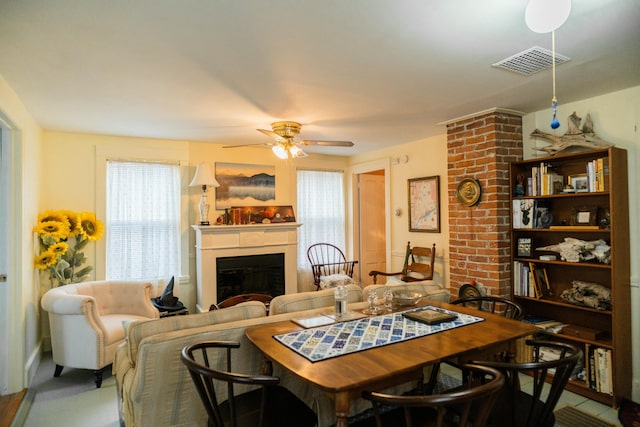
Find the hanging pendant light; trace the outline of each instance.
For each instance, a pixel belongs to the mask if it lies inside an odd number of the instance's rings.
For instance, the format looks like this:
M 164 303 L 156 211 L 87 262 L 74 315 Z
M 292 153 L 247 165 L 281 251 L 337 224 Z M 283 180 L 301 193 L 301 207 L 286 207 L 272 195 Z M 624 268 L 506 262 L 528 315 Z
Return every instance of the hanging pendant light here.
M 556 66 L 555 36 L 555 30 L 565 23 L 571 11 L 571 0 L 530 0 L 525 11 L 525 21 L 529 29 L 538 33 L 552 33 L 552 112 L 553 114 L 550 126 L 553 130 L 559 128 L 560 124 L 557 117 L 556 78 L 555 70 Z
M 525 21 L 529 29 L 537 33 L 547 33 L 557 30 L 567 19 L 571 10 L 571 0 L 530 0 L 525 11 Z

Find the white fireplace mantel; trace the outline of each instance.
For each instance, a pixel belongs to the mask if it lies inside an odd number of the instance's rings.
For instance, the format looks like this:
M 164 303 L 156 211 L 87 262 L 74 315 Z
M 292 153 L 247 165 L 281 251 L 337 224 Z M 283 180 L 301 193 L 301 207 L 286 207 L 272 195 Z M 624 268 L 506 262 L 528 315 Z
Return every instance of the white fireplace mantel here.
M 221 257 L 228 257 L 283 253 L 285 258 L 285 294 L 297 293 L 297 228 L 303 224 L 288 222 L 283 223 L 235 225 L 192 226 L 196 233 L 197 300 L 197 312 L 208 311 L 211 304 L 217 303 L 217 283 L 216 258 Z

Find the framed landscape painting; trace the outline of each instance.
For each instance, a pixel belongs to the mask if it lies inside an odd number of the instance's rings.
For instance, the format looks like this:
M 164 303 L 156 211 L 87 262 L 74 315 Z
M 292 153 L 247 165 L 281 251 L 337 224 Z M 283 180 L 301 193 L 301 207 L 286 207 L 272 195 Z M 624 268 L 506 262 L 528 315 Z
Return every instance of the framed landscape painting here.
M 433 176 L 429 177 L 415 178 L 408 180 L 409 216 L 409 231 L 414 232 L 440 232 L 440 206 L 439 183 L 439 176 Z
M 215 177 L 220 186 L 215 189 L 216 199 L 216 209 L 220 210 L 234 206 L 254 206 L 275 201 L 275 165 L 263 165 L 232 163 L 215 163 Z

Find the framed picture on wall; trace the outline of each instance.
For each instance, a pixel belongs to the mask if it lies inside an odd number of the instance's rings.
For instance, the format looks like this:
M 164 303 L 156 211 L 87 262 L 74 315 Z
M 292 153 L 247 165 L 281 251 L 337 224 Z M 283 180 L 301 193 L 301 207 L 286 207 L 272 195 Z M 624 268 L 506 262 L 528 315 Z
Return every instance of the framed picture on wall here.
M 440 205 L 439 182 L 439 176 L 430 176 L 432 177 L 413 178 L 408 180 L 409 227 L 409 232 L 440 232 Z

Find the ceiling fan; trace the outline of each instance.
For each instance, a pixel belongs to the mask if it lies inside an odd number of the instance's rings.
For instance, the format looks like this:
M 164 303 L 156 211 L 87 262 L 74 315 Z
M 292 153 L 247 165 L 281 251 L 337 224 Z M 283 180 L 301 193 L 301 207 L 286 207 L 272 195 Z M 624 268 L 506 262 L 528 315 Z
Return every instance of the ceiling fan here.
M 355 144 L 350 141 L 332 141 L 306 140 L 296 141 L 295 138 L 300 132 L 301 128 L 301 123 L 290 121 L 281 121 L 272 123 L 272 130 L 258 129 L 257 130 L 268 136 L 272 137 L 275 141 L 270 143 L 227 146 L 224 148 L 229 148 L 254 145 L 266 145 L 271 146 L 274 153 L 279 159 L 296 158 L 301 158 L 307 156 L 302 147 L 311 145 L 322 146 L 329 146 L 350 147 Z

